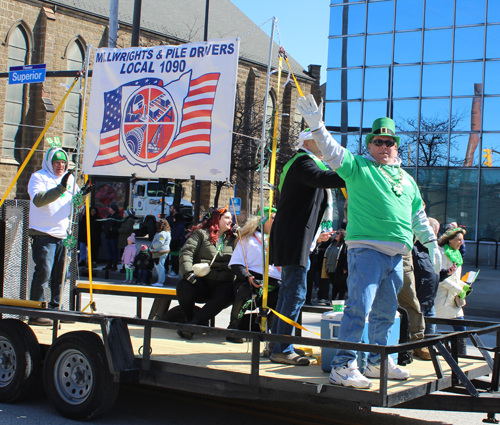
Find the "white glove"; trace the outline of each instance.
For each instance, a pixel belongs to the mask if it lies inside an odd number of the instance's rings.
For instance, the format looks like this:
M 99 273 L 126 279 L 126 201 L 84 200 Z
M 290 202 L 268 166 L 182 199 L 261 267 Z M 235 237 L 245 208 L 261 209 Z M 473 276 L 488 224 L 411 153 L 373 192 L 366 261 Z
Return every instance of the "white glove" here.
M 439 246 L 436 240 L 425 244 L 426 248 L 428 249 L 430 258 L 433 264 L 435 273 L 438 274 L 441 270 L 442 258 Z
M 318 107 L 312 94 L 311 94 L 306 97 L 304 96 L 299 98 L 296 103 L 297 108 L 308 125 L 311 131 L 318 130 L 321 126 L 323 121 L 322 116 L 323 103 L 321 102 L 319 107 Z

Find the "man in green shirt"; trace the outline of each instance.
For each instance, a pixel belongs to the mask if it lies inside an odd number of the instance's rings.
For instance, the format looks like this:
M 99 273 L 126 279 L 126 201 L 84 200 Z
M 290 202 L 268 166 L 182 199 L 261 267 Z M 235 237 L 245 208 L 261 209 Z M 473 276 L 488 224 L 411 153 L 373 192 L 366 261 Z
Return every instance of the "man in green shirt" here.
M 397 296 L 403 285 L 403 268 L 402 255 L 409 253 L 413 246 L 413 234 L 428 248 L 436 271 L 440 270 L 441 258 L 436 239 L 423 208 L 421 195 L 413 178 L 401 168 L 401 161 L 398 155 L 400 137 L 396 136 L 394 120 L 384 117 L 374 121 L 371 133 L 366 136 L 365 141 L 369 154 L 364 156 L 354 155 L 336 142 L 322 123 L 321 105 L 317 106 L 313 97 L 301 97 L 297 102 L 297 107 L 310 127 L 317 145 L 323 154 L 324 160 L 345 180 L 349 199 L 347 234 L 349 275 L 348 280 L 348 298 L 339 330 L 339 340 L 361 343 L 366 320 L 369 317 L 368 334 L 370 344 L 387 345 L 390 329 L 394 321 L 398 305 Z M 334 384 L 368 389 L 372 384 L 368 378 L 380 378 L 380 354 L 369 353 L 364 377 L 359 371 L 354 350 L 339 349 L 333 359 L 330 380 Z M 406 379 L 411 375 L 408 371 L 397 367 L 389 356 L 388 361 L 388 379 Z

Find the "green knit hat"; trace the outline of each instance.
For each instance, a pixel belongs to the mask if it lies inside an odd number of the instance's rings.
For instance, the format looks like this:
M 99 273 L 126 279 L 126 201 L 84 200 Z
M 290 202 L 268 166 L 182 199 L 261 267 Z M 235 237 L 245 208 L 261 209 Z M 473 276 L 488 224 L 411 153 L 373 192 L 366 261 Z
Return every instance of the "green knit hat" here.
M 55 152 L 55 153 L 52 158 L 52 162 L 55 161 L 68 161 L 67 156 L 65 152 L 60 150 L 60 151 Z
M 263 219 L 262 218 L 261 222 L 264 223 L 268 220 L 269 216 L 269 211 L 270 207 L 264 207 L 263 212 L 264 210 Z M 272 209 L 271 207 L 271 214 L 275 214 L 277 211 L 277 209 L 273 207 Z M 261 210 L 260 209 L 256 216 L 261 216 Z
M 372 128 L 372 133 L 365 136 L 365 141 L 367 148 L 372 138 L 378 135 L 391 137 L 395 140 L 397 147 L 399 147 L 400 141 L 400 137 L 395 135 L 395 125 L 394 121 L 390 118 L 386 117 L 376 119 L 373 123 Z

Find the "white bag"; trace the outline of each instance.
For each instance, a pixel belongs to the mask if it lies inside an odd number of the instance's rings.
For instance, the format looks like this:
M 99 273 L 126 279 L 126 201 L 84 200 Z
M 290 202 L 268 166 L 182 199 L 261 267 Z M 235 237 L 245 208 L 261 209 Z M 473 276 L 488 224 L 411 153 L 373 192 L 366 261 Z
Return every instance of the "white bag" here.
M 193 273 L 198 277 L 203 277 L 207 275 L 209 273 L 211 269 L 209 264 L 207 263 L 198 263 L 193 265 Z

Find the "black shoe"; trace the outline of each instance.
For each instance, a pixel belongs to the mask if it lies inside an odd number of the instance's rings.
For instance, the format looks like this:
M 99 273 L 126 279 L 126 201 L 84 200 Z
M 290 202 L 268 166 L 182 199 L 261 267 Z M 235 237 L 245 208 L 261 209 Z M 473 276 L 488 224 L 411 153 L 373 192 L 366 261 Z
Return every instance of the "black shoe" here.
M 116 264 L 112 264 L 111 268 L 109 269 L 112 271 L 117 271 L 118 269 Z
M 194 333 L 191 332 L 178 330 L 177 333 L 180 337 L 184 339 L 191 340 L 193 337 Z
M 78 266 L 83 267 L 85 267 L 87 265 L 86 261 L 83 260 L 79 262 L 78 265 Z
M 111 263 L 108 263 L 107 266 L 103 267 L 102 270 L 111 270 L 112 268 Z
M 245 339 L 236 337 L 227 336 L 226 339 L 226 341 L 234 343 L 238 343 L 238 344 L 246 342 L 245 341 Z
M 45 318 L 37 317 L 30 317 L 28 321 L 28 325 L 43 326 L 51 326 L 53 325 L 53 321 L 49 319 Z

